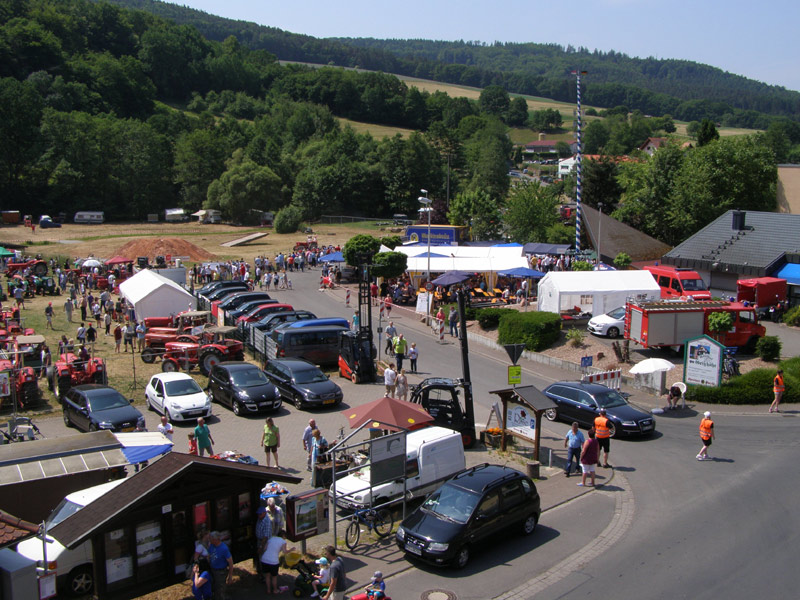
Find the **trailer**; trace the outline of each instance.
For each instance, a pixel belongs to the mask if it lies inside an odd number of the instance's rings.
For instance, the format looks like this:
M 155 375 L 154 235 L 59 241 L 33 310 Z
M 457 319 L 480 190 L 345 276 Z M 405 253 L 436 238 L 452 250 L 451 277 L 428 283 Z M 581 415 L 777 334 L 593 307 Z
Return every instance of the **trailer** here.
M 661 301 L 649 302 L 627 301 L 626 308 L 624 337 L 641 345 L 645 348 L 656 347 L 668 347 L 681 348 L 686 340 L 705 334 L 714 337 L 727 346 L 741 347 L 748 352 L 752 352 L 758 339 L 766 334 L 765 328 L 758 323 L 758 316 L 754 307 L 737 302 L 717 301 Z M 708 316 L 715 312 L 731 312 L 734 316 L 734 324 L 731 330 L 721 333 L 713 333 L 708 328 Z
M 737 302 L 747 302 L 759 309 L 765 310 L 778 305 L 787 299 L 787 280 L 773 277 L 760 277 L 751 279 L 742 279 L 737 281 Z

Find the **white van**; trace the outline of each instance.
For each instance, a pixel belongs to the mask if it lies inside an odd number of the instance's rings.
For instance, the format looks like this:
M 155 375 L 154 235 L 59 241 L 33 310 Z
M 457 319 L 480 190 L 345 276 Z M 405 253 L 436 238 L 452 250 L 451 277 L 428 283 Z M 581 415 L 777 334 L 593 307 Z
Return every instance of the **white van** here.
M 75 213 L 73 221 L 74 223 L 91 224 L 102 224 L 104 221 L 104 211 L 80 211 Z
M 57 576 L 57 590 L 65 590 L 71 595 L 83 595 L 91 592 L 94 586 L 92 545 L 90 540 L 85 542 L 73 550 L 69 550 L 48 534 L 47 551 L 47 559 L 50 571 L 55 571 Z M 126 479 L 121 479 L 77 491 L 67 495 L 51 513 L 46 520 L 48 531 L 59 523 L 88 505 L 122 483 Z M 18 543 L 16 550 L 20 555 L 35 561 L 44 560 L 42 538 L 37 536 Z
M 462 438 L 459 432 L 441 427 L 430 427 L 408 433 L 406 440 L 407 479 L 405 488 L 414 497 L 424 497 L 453 475 L 465 469 L 466 465 Z M 336 481 L 336 491 L 338 506 L 356 510 L 370 506 L 370 467 L 366 466 L 358 471 L 351 473 Z M 377 505 L 387 501 L 402 498 L 404 487 L 402 479 L 379 484 L 373 488 L 375 498 L 372 504 Z M 333 497 L 333 487 L 328 494 Z

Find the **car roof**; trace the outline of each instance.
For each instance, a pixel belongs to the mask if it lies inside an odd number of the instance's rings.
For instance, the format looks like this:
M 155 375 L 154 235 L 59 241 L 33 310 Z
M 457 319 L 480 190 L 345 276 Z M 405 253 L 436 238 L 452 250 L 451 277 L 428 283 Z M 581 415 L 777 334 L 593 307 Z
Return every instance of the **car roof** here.
M 258 366 L 248 362 L 242 361 L 227 361 L 225 362 L 220 362 L 217 366 L 224 368 L 229 371 L 236 371 L 255 368 L 261 370 Z
M 547 387 L 545 391 L 553 386 L 558 385 L 582 390 L 587 392 L 593 394 L 611 391 L 616 391 L 601 384 L 591 383 L 586 383 L 578 381 L 558 381 Z
M 285 365 L 293 370 L 300 370 L 312 368 L 319 369 L 319 367 L 313 363 L 304 359 L 300 358 L 279 358 L 275 359 L 272 359 L 268 362 L 273 363 L 279 363 Z
M 517 470 L 504 465 L 490 464 L 486 463 L 465 470 L 455 475 L 450 482 L 460 487 L 471 491 L 482 492 L 486 487 L 503 479 L 513 480 L 523 478 L 524 474 Z
M 167 382 L 181 380 L 193 379 L 190 374 L 179 372 L 163 372 L 154 375 L 151 379 L 156 378 L 164 382 Z
M 84 394 L 88 396 L 94 395 L 102 391 L 111 390 L 121 394 L 122 395 L 119 391 L 112 387 L 107 385 L 97 384 L 82 384 L 84 385 L 75 386 L 70 388 Z

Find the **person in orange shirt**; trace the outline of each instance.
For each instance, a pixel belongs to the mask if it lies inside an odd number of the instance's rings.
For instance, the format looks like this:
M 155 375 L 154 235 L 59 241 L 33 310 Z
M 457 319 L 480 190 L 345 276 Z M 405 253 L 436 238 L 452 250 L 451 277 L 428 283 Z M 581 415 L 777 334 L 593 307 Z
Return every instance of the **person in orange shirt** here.
M 769 409 L 769 413 L 776 412 L 780 412 L 778 408 L 784 392 L 785 386 L 782 369 L 778 369 L 773 384 L 774 399 Z
M 605 468 L 611 467 L 608 461 L 610 451 L 611 423 L 606 416 L 606 410 L 602 407 L 599 412 L 599 416 L 594 419 L 594 426 L 596 434 L 596 438 L 600 449 L 604 454 L 604 462 L 602 466 Z
M 711 414 L 709 411 L 705 411 L 704 417 L 701 421 L 699 429 L 700 435 L 703 445 L 696 458 L 701 461 L 711 459 L 708 455 L 708 448 L 712 443 L 715 438 L 714 427 L 714 423 L 710 418 Z

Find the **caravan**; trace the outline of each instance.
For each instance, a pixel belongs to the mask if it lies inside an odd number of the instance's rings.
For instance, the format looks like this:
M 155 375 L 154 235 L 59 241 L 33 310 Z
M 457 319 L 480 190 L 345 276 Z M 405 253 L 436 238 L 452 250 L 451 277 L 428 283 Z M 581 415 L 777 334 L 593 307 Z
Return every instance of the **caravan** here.
M 102 224 L 104 221 L 104 211 L 80 211 L 75 213 L 73 221 L 77 224 Z

